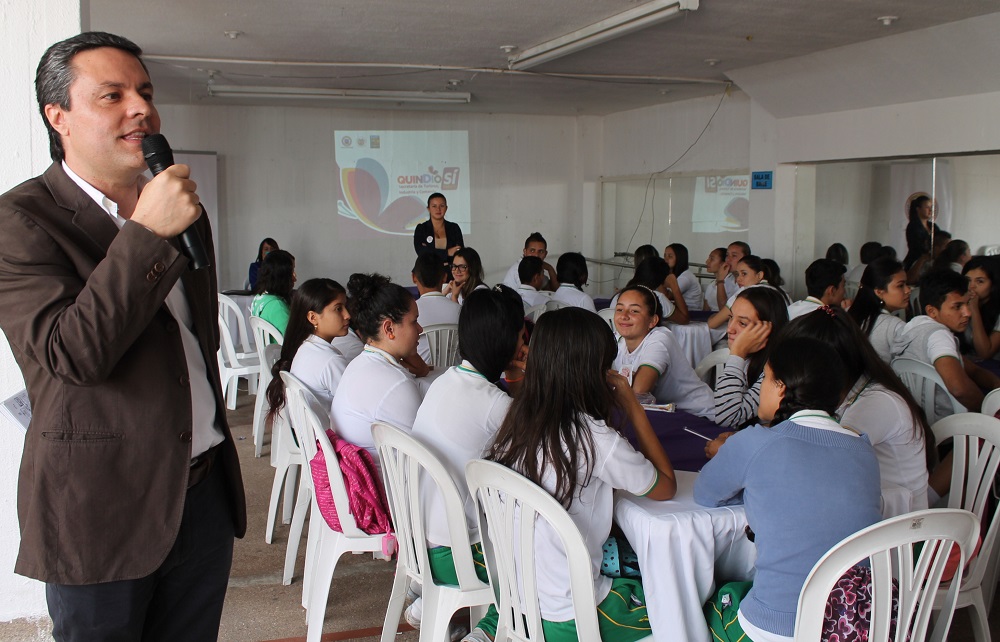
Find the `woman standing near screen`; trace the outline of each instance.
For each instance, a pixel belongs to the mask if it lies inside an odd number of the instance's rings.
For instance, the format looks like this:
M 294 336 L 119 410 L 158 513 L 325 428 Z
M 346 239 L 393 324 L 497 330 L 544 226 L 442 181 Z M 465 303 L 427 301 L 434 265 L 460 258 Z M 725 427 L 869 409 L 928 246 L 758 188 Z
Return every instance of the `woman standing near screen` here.
M 427 209 L 429 214 L 429 219 L 417 225 L 414 231 L 414 247 L 417 255 L 432 253 L 440 259 L 443 264 L 449 264 L 455 253 L 465 245 L 461 229 L 458 224 L 444 220 L 448 208 L 446 198 L 440 193 L 432 193 L 428 199 Z

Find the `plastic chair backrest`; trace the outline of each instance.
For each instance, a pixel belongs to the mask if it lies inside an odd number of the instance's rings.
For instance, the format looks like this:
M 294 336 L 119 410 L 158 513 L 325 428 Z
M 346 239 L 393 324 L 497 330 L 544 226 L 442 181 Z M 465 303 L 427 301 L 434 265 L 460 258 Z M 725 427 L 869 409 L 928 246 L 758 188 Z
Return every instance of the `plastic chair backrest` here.
M 434 324 L 425 327 L 423 334 L 426 338 L 430 354 L 430 364 L 437 368 L 446 368 L 460 364 L 458 324 Z
M 542 303 L 529 307 L 525 312 L 525 318 L 536 324 L 542 314 L 546 313 L 546 303 Z
M 607 322 L 610 327 L 611 327 L 612 331 L 616 331 L 614 324 L 614 317 L 615 309 L 609 307 L 598 310 L 598 315 Z
M 379 422 L 372 425 L 372 434 L 379 453 L 382 474 L 399 548 L 400 560 L 408 569 L 426 582 L 431 580 L 427 549 L 425 515 L 421 506 L 421 485 L 433 483 L 443 498 L 451 541 L 451 549 L 460 588 L 464 591 L 483 589 L 484 585 L 476 574 L 465 516 L 464 503 L 455 481 L 436 455 L 428 447 L 395 426 Z
M 546 520 L 558 536 L 569 563 L 570 587 L 578 636 L 581 642 L 600 642 L 595 594 L 589 552 L 578 528 L 564 508 L 546 491 L 512 470 L 494 462 L 473 459 L 465 468 L 470 491 L 477 504 L 480 529 L 489 576 L 497 598 L 499 621 L 496 640 L 536 641 L 544 639 L 539 608 L 534 546 L 536 517 Z
M 545 302 L 545 307 L 546 311 L 558 310 L 570 306 L 565 302 L 553 299 L 551 299 Z
M 910 314 L 911 318 L 924 313 L 924 311 L 920 309 L 920 300 L 919 298 L 920 288 L 915 286 L 911 288 L 909 303 Z
M 983 400 L 981 407 L 981 413 L 990 416 L 994 416 L 1000 409 L 1000 389 L 995 389 L 986 395 Z
M 233 347 L 240 348 L 242 352 L 251 352 L 255 350 L 255 344 L 251 342 L 243 312 L 240 307 L 232 298 L 220 293 L 218 294 L 219 308 L 219 313 L 225 320 L 228 328 L 236 327 L 239 345 Z M 236 325 L 232 326 L 231 316 L 235 321 Z
M 994 256 L 1000 254 L 1000 245 L 993 244 L 995 245 L 987 245 L 983 246 L 977 254 L 981 255 L 990 256 Z
M 932 424 L 942 417 L 937 416 L 935 406 L 936 392 L 939 387 L 951 402 L 953 414 L 964 413 L 966 409 L 948 390 L 940 376 L 933 366 L 916 360 L 905 358 L 897 358 L 892 361 L 891 367 L 910 391 L 927 416 L 928 422 Z
M 716 380 L 718 376 L 716 372 L 717 367 L 724 364 L 730 353 L 728 347 L 713 351 L 706 356 L 696 365 L 695 372 L 699 379 L 707 383 L 714 389 Z
M 882 521 L 849 536 L 836 545 L 815 564 L 802 587 L 798 603 L 794 639 L 798 642 L 814 642 L 822 638 L 827 601 L 831 591 L 844 573 L 862 560 L 870 560 L 872 580 L 869 641 L 874 642 L 888 641 L 892 609 L 892 579 L 898 578 L 898 609 L 895 640 L 943 642 L 950 627 L 958 595 L 958 582 L 947 585 L 944 603 L 935 604 L 935 597 L 953 542 L 961 548 L 961 560 L 955 576 L 960 575 L 974 547 L 978 530 L 978 519 L 968 511 L 949 509 L 932 509 L 905 514 Z M 930 617 L 936 606 L 941 607 L 929 638 L 928 629 Z M 919 553 L 914 550 L 914 543 L 926 542 Z
M 1000 549 L 997 545 L 998 530 L 1000 526 L 1000 502 L 992 501 L 993 482 L 1000 467 L 1000 419 L 979 413 L 962 413 L 943 418 L 931 426 L 938 445 L 949 438 L 953 443 L 953 460 L 948 504 L 949 508 L 962 509 L 972 512 L 986 529 L 978 556 L 969 564 L 968 571 L 961 584 L 963 590 L 980 585 L 984 593 L 985 603 L 988 610 L 997 582 L 997 565 L 1000 558 Z
M 218 319 L 220 327 L 220 355 L 224 366 L 231 369 L 237 369 L 249 365 L 242 362 L 234 344 L 227 319 L 220 308 Z
M 291 425 L 297 437 L 306 461 L 312 461 L 318 452 L 317 441 L 323 450 L 332 493 L 337 510 L 337 514 L 344 534 L 350 537 L 363 537 L 368 536 L 357 527 L 354 517 L 350 513 L 346 489 L 336 453 L 325 431 L 330 424 L 328 411 L 323 411 L 322 406 L 308 388 L 290 372 L 282 371 L 281 376 L 285 386 L 287 403 Z
M 849 299 L 852 301 L 855 299 L 860 288 L 860 283 L 856 281 L 845 281 L 845 298 Z

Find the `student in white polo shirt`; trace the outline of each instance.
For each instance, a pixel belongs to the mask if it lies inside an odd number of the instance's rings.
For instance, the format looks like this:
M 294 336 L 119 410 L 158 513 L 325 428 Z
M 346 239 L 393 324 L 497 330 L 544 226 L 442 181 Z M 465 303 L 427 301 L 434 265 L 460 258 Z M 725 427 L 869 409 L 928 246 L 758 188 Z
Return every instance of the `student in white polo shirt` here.
M 416 354 L 418 337 L 423 330 L 417 321 L 418 311 L 416 303 L 409 291 L 380 274 L 353 274 L 348 285 L 352 300 L 352 312 L 359 336 L 366 343 L 363 352 L 347 366 L 331 407 L 332 428 L 344 439 L 369 451 L 376 463 L 380 460 L 371 435 L 371 424 L 381 420 L 407 431 L 411 428 L 422 398 L 417 382 L 404 361 Z
M 557 273 L 560 285 L 552 296 L 552 300 L 561 302 L 569 306 L 579 307 L 596 313 L 596 309 L 592 298 L 581 288 L 588 282 L 589 274 L 585 259 L 582 254 L 575 252 L 568 252 L 561 255 L 557 263 Z
M 539 290 L 552 291 L 556 290 L 560 284 L 554 267 L 546 261 L 547 253 L 547 243 L 544 237 L 538 232 L 534 232 L 526 238 L 521 258 L 532 256 L 540 258 L 543 262 L 543 283 Z M 518 272 L 520 259 L 508 269 L 502 283 L 515 290 L 521 283 Z
M 823 258 L 814 261 L 808 266 L 805 272 L 805 278 L 808 296 L 803 300 L 791 303 L 787 308 L 790 321 L 823 306 L 840 307 L 845 297 L 845 282 L 844 275 L 847 267 L 842 263 L 831 259 Z
M 518 275 L 520 283 L 516 290 L 523 302 L 524 310 L 546 302 L 550 299 L 550 295 L 539 291 L 542 286 L 544 274 L 543 262 L 540 258 L 533 256 L 527 256 L 522 258 L 518 266 Z
M 445 295 L 441 289 L 447 275 L 444 265 L 431 253 L 418 256 L 411 272 L 411 277 L 419 292 L 419 296 L 416 302 L 418 310 L 418 321 L 423 328 L 441 324 L 457 324 L 461 307 Z M 426 363 L 430 358 L 430 351 L 428 339 L 422 335 L 418 342 L 418 354 Z
M 459 322 L 459 338 L 462 363 L 445 371 L 430 387 L 417 413 L 412 434 L 435 453 L 450 473 L 464 501 L 466 523 L 481 580 L 487 581 L 474 501 L 468 492 L 464 466 L 470 461 L 481 457 L 506 415 L 512 398 L 497 385 L 506 370 L 508 380 L 518 382 L 523 376 L 524 356 L 520 354 L 523 350 L 524 313 L 520 297 L 511 289 L 501 285 L 488 290 L 476 290 L 464 301 Z M 437 584 L 458 585 L 452 554 L 448 518 L 442 498 L 434 485 L 423 481 L 420 491 L 432 578 Z M 497 616 L 493 608 L 477 626 L 492 636 L 496 634 Z M 419 600 L 406 610 L 405 617 L 410 625 L 419 626 L 422 604 Z M 524 259 L 539 261 L 535 256 Z

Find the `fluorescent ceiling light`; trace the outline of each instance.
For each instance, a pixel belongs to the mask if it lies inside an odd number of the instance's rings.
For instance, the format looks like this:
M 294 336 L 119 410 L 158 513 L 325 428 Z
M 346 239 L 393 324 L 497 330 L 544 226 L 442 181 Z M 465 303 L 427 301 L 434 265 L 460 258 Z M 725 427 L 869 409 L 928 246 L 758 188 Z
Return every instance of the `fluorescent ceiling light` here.
M 679 16 L 681 11 L 698 10 L 699 0 L 654 0 L 618 14 L 583 28 L 524 50 L 508 60 L 510 69 L 525 70 L 564 56 L 571 54 L 666 21 Z
M 439 92 L 425 91 L 406 91 L 316 88 L 256 86 L 217 85 L 211 84 L 207 87 L 209 96 L 242 98 L 311 100 L 357 102 L 419 103 L 428 104 L 468 104 L 471 100 L 471 93 L 465 92 L 443 91 Z

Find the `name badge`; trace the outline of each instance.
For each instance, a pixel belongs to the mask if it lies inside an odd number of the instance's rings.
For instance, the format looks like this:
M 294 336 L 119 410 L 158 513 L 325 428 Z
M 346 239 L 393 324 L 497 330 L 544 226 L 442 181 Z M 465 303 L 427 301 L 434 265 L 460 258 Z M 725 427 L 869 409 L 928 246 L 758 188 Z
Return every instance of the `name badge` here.
M 433 236 L 428 236 L 426 240 L 427 243 L 433 243 L 433 240 L 434 242 Z

